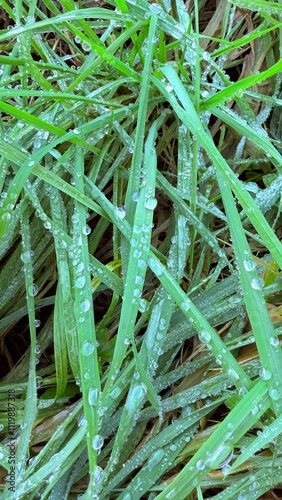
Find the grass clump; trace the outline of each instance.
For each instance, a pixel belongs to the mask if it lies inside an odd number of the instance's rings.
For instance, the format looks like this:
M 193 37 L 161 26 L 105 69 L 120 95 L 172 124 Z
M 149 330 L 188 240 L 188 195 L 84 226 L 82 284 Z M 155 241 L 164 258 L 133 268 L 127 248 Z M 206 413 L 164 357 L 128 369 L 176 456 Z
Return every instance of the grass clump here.
M 179 0 L 158 2 L 114 0 L 96 2 L 61 0 L 3 2 L 1 8 L 2 30 L 0 34 L 1 186 L 0 228 L 1 248 L 1 396 L 2 400 L 0 457 L 2 498 L 84 499 L 258 499 L 268 492 L 277 497 L 281 478 L 282 387 L 281 320 L 281 164 L 280 97 L 281 75 L 281 3 L 259 0 L 183 2 Z

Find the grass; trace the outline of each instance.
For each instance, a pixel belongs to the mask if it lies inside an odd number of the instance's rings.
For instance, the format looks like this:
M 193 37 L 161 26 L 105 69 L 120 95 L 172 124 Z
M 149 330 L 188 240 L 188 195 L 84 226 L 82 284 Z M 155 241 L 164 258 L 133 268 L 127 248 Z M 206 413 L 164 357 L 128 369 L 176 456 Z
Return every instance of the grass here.
M 1 195 L 0 218 L 0 319 L 1 347 L 0 480 L 1 499 L 186 499 L 244 500 L 281 497 L 282 373 L 281 336 L 282 332 L 281 169 L 280 90 L 281 84 L 281 2 L 251 1 L 140 1 L 30 0 L 2 1 L 0 43 L 0 175 Z

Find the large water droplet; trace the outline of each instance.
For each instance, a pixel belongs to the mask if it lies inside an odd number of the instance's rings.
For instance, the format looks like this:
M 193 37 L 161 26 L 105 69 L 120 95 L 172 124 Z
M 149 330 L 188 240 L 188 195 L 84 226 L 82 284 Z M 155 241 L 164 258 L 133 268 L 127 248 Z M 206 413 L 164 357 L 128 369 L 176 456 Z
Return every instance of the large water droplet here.
M 150 210 L 154 210 L 157 205 L 157 199 L 155 198 L 148 198 L 145 202 L 145 207 Z
M 230 377 L 236 380 L 240 379 L 239 378 L 239 375 L 238 374 L 235 370 L 234 368 L 230 367 L 227 372 Z
M 155 259 L 150 259 L 149 262 L 149 264 L 152 270 L 157 277 L 162 275 L 163 274 L 163 270 L 162 266 L 159 262 L 154 260 Z
M 23 263 L 28 263 L 30 261 L 31 255 L 29 251 L 25 251 L 27 252 L 23 252 L 21 255 L 21 259 Z
M 93 485 L 97 485 L 98 484 L 102 481 L 103 475 L 103 470 L 100 466 L 96 466 L 93 471 L 92 474 L 92 479 Z
M 264 280 L 261 278 L 255 278 L 251 281 L 251 285 L 254 290 L 258 290 L 262 288 L 264 285 Z
M 279 393 L 279 391 L 277 389 L 273 388 L 272 387 L 269 391 L 269 397 L 270 395 L 271 399 L 276 400 L 278 400 L 280 396 Z
M 270 344 L 273 346 L 277 346 L 279 343 L 279 338 L 275 336 L 274 336 L 270 338 Z
M 80 307 L 81 311 L 86 312 L 90 309 L 90 303 L 88 299 L 86 299 L 81 302 Z
M 188 299 L 187 299 L 180 304 L 181 305 L 181 309 L 185 311 L 188 311 L 190 308 L 190 303 Z
M 244 262 L 244 266 L 245 270 L 249 272 L 250 271 L 254 270 L 255 268 L 255 263 L 251 260 L 245 260 Z
M 264 368 L 262 368 L 259 373 L 260 377 L 264 380 L 269 380 L 272 376 L 272 375 L 271 371 L 267 370 Z
M 162 10 L 161 6 L 155 3 L 152 3 L 149 8 L 150 8 L 150 11 L 154 14 L 159 15 Z
M 76 278 L 75 283 L 75 287 L 81 289 L 85 286 L 85 277 L 83 276 L 79 276 L 81 277 Z
M 196 466 L 198 470 L 204 470 L 205 468 L 205 462 L 203 460 L 199 460 L 198 462 L 197 460 Z
M 201 331 L 203 332 L 199 332 L 198 336 L 200 341 L 204 343 L 206 343 L 210 342 L 211 338 L 211 337 L 210 333 L 206 331 Z
M 154 469 L 163 459 L 165 455 L 164 449 L 160 448 L 156 450 L 155 451 L 151 456 L 148 461 L 148 467 L 150 471 L 154 470 Z
M 36 284 L 32 284 L 34 285 L 30 285 L 28 288 L 28 294 L 31 296 L 36 296 L 38 293 L 38 288 Z
M 82 346 L 82 353 L 86 356 L 91 355 L 94 351 L 95 347 L 93 343 L 89 341 L 84 341 L 83 345 Z
M 93 437 L 92 442 L 92 448 L 95 450 L 100 450 L 102 448 L 104 441 L 102 436 L 98 435 L 97 435 Z
M 124 219 L 126 215 L 126 212 L 124 207 L 123 206 L 119 206 L 118 208 L 117 206 L 117 213 L 120 219 Z
M 140 269 L 145 269 L 147 265 L 145 260 L 144 259 L 140 259 L 139 261 L 138 259 L 138 267 L 142 268 Z
M 88 394 L 88 401 L 91 406 L 95 406 L 98 402 L 99 398 L 99 392 L 97 388 L 90 388 Z
M 121 498 L 121 500 L 133 500 L 133 498 L 130 492 L 125 492 Z

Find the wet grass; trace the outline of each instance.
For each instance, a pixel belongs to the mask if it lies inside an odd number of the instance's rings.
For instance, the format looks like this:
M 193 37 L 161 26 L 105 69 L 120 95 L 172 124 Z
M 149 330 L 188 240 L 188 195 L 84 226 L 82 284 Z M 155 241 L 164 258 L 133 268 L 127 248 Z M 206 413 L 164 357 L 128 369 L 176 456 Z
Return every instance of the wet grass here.
M 262 1 L 175 1 L 115 0 L 93 2 L 66 0 L 1 1 L 0 66 L 0 143 L 1 161 L 0 252 L 0 325 L 1 339 L 0 488 L 3 499 L 183 499 L 239 499 L 278 498 L 281 491 L 282 369 L 281 337 L 282 331 L 281 170 L 281 3 Z

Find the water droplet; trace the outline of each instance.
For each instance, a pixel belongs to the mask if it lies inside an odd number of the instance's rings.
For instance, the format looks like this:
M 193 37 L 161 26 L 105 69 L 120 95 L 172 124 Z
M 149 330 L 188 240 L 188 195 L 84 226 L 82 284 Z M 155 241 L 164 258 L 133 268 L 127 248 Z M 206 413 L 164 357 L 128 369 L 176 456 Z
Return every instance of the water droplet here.
M 254 290 L 258 290 L 262 288 L 264 285 L 264 280 L 261 278 L 255 278 L 251 281 L 251 285 Z
M 147 307 L 147 301 L 145 299 L 141 299 L 140 302 L 139 307 L 139 311 L 142 313 L 146 311 Z
M 134 192 L 132 195 L 132 200 L 135 202 L 137 202 L 139 198 L 139 192 Z
M 254 270 L 255 268 L 255 263 L 251 260 L 245 260 L 244 262 L 244 266 L 245 270 L 249 272 L 250 271 Z
M 77 266 L 77 272 L 79 273 L 83 271 L 85 266 L 83 262 L 80 262 Z
M 82 301 L 80 305 L 81 311 L 86 312 L 90 309 L 90 303 L 88 299 L 86 299 Z
M 154 274 L 158 277 L 162 275 L 163 274 L 163 270 L 162 266 L 160 262 L 153 260 L 155 259 L 150 259 L 149 262 L 150 267 Z
M 81 289 L 85 286 L 85 277 L 83 276 L 79 277 L 75 280 L 75 287 Z
M 82 353 L 86 356 L 90 355 L 94 352 L 94 348 L 95 348 L 93 343 L 89 341 L 84 341 L 83 345 L 82 346 Z
M 267 370 L 264 368 L 262 368 L 259 373 L 260 376 L 263 380 L 267 380 L 271 379 L 272 375 L 271 371 Z
M 190 308 L 190 303 L 188 299 L 187 299 L 180 304 L 181 305 L 181 309 L 185 311 L 188 311 Z
M 277 389 L 273 388 L 272 387 L 269 391 L 269 397 L 270 395 L 271 399 L 276 400 L 278 400 L 280 396 L 279 393 L 279 391 Z
M 92 473 L 92 477 L 93 485 L 97 485 L 98 484 L 102 481 L 103 475 L 103 470 L 100 466 L 96 466 Z
M 149 8 L 150 8 L 150 11 L 154 14 L 159 15 L 162 10 L 161 6 L 155 3 L 151 4 Z
M 157 199 L 155 198 L 148 198 L 145 202 L 145 207 L 150 210 L 154 210 L 157 205 Z
M 75 127 L 72 131 L 75 135 L 79 135 L 80 134 L 80 130 L 76 128 Z
M 139 258 L 142 254 L 141 250 L 136 250 L 138 249 L 134 250 L 134 257 Z
M 228 475 L 229 471 L 230 473 L 231 466 L 227 464 L 222 467 L 222 471 L 223 475 Z
M 125 492 L 121 498 L 121 500 L 133 500 L 133 498 L 130 492 Z
M 126 215 L 126 212 L 124 207 L 123 206 L 119 206 L 118 208 L 117 206 L 117 213 L 120 219 L 124 219 Z
M 99 398 L 99 392 L 97 388 L 90 388 L 88 394 L 88 401 L 91 406 L 95 406 L 98 402 Z
M 164 449 L 160 448 L 156 450 L 155 451 L 151 456 L 148 461 L 148 469 L 151 471 L 162 461 L 165 455 Z
M 31 257 L 31 253 L 28 251 L 24 252 L 21 255 L 21 259 L 23 263 L 27 263 L 29 262 Z
M 279 338 L 275 336 L 274 336 L 270 338 L 270 344 L 273 346 L 277 346 L 279 343 Z
M 82 49 L 87 52 L 89 52 L 91 49 L 91 44 L 87 42 L 83 42 L 82 45 Z
M 211 336 L 209 332 L 203 331 L 201 332 L 199 332 L 198 336 L 200 341 L 204 343 L 206 343 L 210 342 L 211 338 Z
M 145 260 L 141 259 L 139 260 L 138 261 L 138 267 L 142 268 L 140 269 L 145 269 L 147 265 Z
M 238 374 L 235 370 L 234 368 L 230 367 L 227 372 L 228 375 L 232 378 L 236 380 L 240 379 L 239 378 L 239 375 Z
M 1 217 L 3 219 L 1 220 L 8 221 L 11 219 L 11 214 L 8 212 L 4 212 L 6 213 L 3 213 Z
M 102 436 L 98 435 L 96 435 L 95 437 L 94 435 L 92 442 L 92 446 L 94 450 L 100 450 L 102 448 L 103 444 L 104 441 Z
M 169 93 L 172 92 L 173 88 L 174 87 L 170 84 L 167 84 L 169 85 L 165 85 L 167 86 L 165 87 L 168 93 L 169 91 Z
M 28 289 L 28 294 L 31 296 L 36 296 L 38 293 L 38 288 L 36 284 L 32 284 L 34 285 L 30 285 Z
M 38 319 L 35 319 L 35 326 L 36 328 L 40 327 L 41 323 L 42 322 Z
M 197 460 L 196 466 L 198 470 L 204 470 L 205 468 L 205 462 L 203 460 L 199 460 L 198 462 Z
M 82 228 L 82 233 L 87 236 L 91 233 L 91 227 L 87 225 Z
M 41 352 L 41 347 L 38 345 L 37 344 L 35 348 L 35 352 L 38 356 Z

